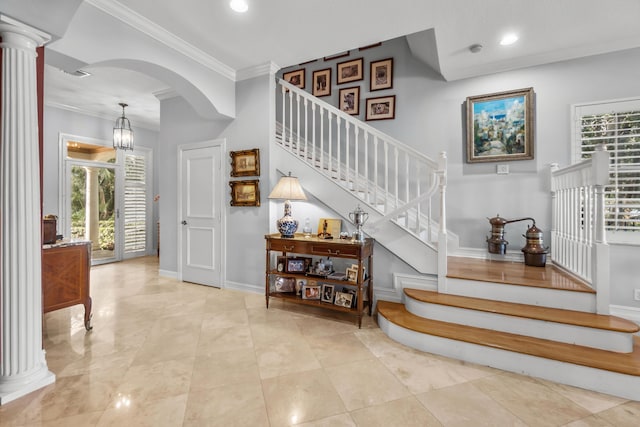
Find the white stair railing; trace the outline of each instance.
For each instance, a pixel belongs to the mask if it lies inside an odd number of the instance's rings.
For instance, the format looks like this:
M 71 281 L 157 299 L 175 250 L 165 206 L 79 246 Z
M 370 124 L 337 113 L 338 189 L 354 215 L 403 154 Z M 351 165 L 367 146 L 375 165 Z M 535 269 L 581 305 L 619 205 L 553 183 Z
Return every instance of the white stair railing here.
M 444 198 L 443 190 L 440 186 L 445 175 L 446 161 L 437 162 L 432 159 L 333 106 L 278 78 L 280 123 L 276 123 L 276 140 L 282 147 L 298 157 L 323 174 L 353 192 L 364 204 L 382 214 L 385 220 L 393 221 L 411 233 L 430 244 L 438 241 L 438 215 L 444 211 L 439 205 Z M 432 209 L 434 202 L 438 208 Z
M 609 314 L 609 249 L 606 242 L 604 210 L 604 188 L 609 182 L 609 153 L 604 150 L 604 145 L 599 145 L 590 159 L 561 169 L 555 164 L 551 165 L 552 216 L 551 247 L 553 262 L 587 282 L 597 291 L 596 308 L 598 313 Z

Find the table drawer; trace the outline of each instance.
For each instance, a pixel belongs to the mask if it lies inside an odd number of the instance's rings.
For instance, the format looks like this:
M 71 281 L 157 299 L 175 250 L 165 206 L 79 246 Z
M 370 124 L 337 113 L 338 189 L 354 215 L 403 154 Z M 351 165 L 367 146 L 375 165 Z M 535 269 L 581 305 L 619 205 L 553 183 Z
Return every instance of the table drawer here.
M 284 252 L 303 253 L 307 247 L 306 242 L 301 242 L 293 240 L 289 241 L 286 240 L 270 239 L 268 249 L 271 250 Z
M 336 256 L 348 258 L 358 258 L 360 251 L 360 247 L 356 245 L 339 245 L 323 243 L 310 243 L 310 252 L 315 255 L 326 256 Z

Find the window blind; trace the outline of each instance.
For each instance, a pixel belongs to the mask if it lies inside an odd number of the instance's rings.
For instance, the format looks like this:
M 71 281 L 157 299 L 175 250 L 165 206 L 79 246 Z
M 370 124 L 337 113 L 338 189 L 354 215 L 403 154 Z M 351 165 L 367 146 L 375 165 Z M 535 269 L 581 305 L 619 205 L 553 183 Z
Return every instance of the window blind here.
M 605 225 L 608 230 L 621 231 L 640 231 L 640 100 L 635 103 L 629 101 L 577 107 L 576 111 L 579 140 L 579 149 L 580 159 L 589 159 L 597 144 L 604 144 L 610 155 L 610 165 L 609 169 L 610 183 L 605 189 Z
M 125 158 L 125 178 L 124 201 L 124 252 L 127 253 L 145 251 L 147 246 L 147 200 L 146 177 L 146 161 L 145 156 L 131 154 L 127 154 Z

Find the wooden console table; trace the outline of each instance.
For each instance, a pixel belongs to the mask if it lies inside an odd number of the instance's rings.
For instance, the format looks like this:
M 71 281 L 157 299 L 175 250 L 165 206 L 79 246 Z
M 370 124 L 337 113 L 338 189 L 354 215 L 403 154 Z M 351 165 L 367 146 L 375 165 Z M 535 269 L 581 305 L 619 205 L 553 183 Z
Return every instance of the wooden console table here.
M 327 309 L 356 315 L 358 320 L 358 327 L 361 327 L 362 317 L 365 309 L 371 317 L 373 299 L 373 239 L 368 238 L 363 242 L 354 242 L 350 240 L 335 239 L 329 240 L 321 239 L 314 235 L 307 239 L 301 234 L 296 234 L 294 238 L 284 238 L 278 233 L 265 236 L 266 242 L 266 268 L 265 289 L 266 307 L 268 308 L 270 298 L 278 298 L 293 303 L 319 307 Z M 293 259 L 297 256 L 317 257 L 317 259 L 331 257 L 334 261 L 336 266 L 349 263 L 357 264 L 357 273 L 355 282 L 325 277 L 311 274 L 307 271 L 289 272 L 272 264 L 272 251 L 280 252 L 284 258 L 293 253 Z M 315 281 L 319 284 L 325 284 L 332 285 L 336 288 L 350 288 L 355 290 L 355 307 L 344 307 L 331 302 L 320 299 L 304 299 L 295 292 L 277 292 L 274 284 L 276 277 L 296 278 L 294 280 Z M 337 267 L 337 271 L 345 271 Z
M 43 300 L 43 312 L 45 313 L 79 304 L 83 304 L 85 308 L 84 323 L 86 330 L 91 330 L 91 316 L 92 302 L 90 293 L 91 242 L 82 241 L 80 242 L 70 242 L 58 243 L 44 246 L 42 256 L 42 278 Z

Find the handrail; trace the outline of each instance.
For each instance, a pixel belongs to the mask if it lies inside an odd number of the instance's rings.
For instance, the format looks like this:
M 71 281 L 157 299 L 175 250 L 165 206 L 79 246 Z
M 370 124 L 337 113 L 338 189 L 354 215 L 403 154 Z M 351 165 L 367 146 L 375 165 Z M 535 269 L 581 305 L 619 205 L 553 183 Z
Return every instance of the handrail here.
M 369 125 L 359 120 L 355 119 L 350 115 L 338 109 L 334 106 L 318 98 L 311 95 L 306 91 L 299 88 L 282 79 L 277 78 L 278 83 L 285 88 L 314 103 L 327 109 L 334 110 L 334 113 L 342 119 L 357 127 L 365 130 L 369 133 L 390 142 L 417 157 L 420 158 L 434 168 L 437 169 L 438 163 L 422 153 L 388 135 Z

